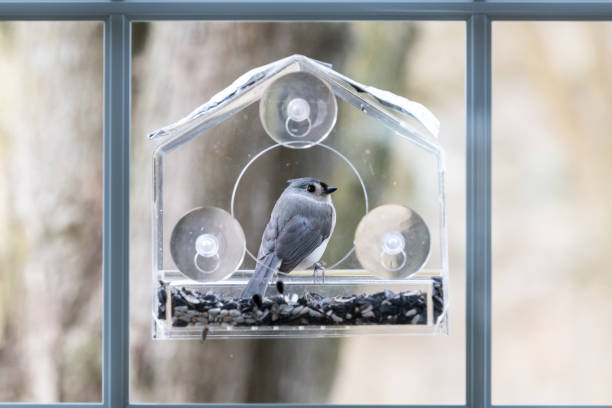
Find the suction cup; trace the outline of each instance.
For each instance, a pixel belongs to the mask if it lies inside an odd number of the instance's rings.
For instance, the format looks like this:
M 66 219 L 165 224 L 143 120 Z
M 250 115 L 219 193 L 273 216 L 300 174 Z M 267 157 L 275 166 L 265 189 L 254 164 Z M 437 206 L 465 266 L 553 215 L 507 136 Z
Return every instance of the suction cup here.
M 225 211 L 216 207 L 207 206 L 194 209 L 183 216 L 175 226 L 171 234 L 170 247 L 171 256 L 179 270 L 188 277 L 197 281 L 215 281 L 222 280 L 230 276 L 242 263 L 245 251 L 245 237 L 242 229 L 238 221 Z
M 355 235 L 355 246 L 356 254 L 362 266 L 370 272 L 382 278 L 389 279 L 405 278 L 415 274 L 423 267 L 429 257 L 430 249 L 430 234 L 427 226 L 421 216 L 413 210 L 400 205 L 383 205 L 372 210 L 363 218 L 357 228 Z
M 260 118 L 265 131 L 277 142 L 291 148 L 307 148 L 322 141 L 329 135 L 335 124 L 337 116 L 337 104 L 336 99 L 329 85 L 313 75 L 305 72 L 296 72 L 282 76 L 271 84 L 264 93 L 260 102 Z

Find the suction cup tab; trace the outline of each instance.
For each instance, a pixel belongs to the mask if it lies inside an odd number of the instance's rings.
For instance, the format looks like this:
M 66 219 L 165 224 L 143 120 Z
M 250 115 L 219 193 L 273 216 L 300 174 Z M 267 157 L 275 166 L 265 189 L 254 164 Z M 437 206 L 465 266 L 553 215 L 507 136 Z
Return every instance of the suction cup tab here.
M 429 257 L 430 249 L 430 234 L 427 226 L 420 215 L 408 208 L 398 205 L 383 205 L 369 212 L 361 221 L 355 233 L 355 246 L 356 254 L 363 267 L 373 274 L 386 279 L 392 279 L 405 278 L 415 274 L 423 267 Z
M 271 84 L 264 93 L 260 102 L 260 118 L 263 126 L 268 135 L 277 142 L 291 148 L 307 148 L 322 141 L 329 135 L 335 124 L 337 116 L 337 104 L 336 99 L 329 85 L 314 75 L 303 72 L 296 72 L 282 76 Z
M 220 208 L 207 206 L 191 210 L 180 219 L 173 229 L 170 242 L 170 249 L 171 255 L 178 269 L 189 278 L 198 281 L 217 281 L 227 278 L 241 265 L 245 251 L 245 236 L 239 223 L 228 213 Z

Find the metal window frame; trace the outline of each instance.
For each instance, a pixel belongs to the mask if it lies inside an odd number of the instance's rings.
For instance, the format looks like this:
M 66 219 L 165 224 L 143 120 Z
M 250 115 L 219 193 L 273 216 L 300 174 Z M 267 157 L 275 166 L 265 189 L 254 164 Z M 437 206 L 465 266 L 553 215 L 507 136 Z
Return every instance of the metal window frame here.
M 391 0 L 380 2 L 373 0 L 320 0 L 306 1 L 276 0 L 210 1 L 134 0 L 118 1 L 74 0 L 14 1 L 0 0 L 0 20 L 95 20 L 104 22 L 104 44 L 103 261 L 103 374 L 101 403 L 58 403 L 48 404 L 0 403 L 0 407 L 47 408 L 125 408 L 236 406 L 248 404 L 134 404 L 129 402 L 129 235 L 131 22 L 158 20 L 305 20 L 309 21 L 386 20 L 453 20 L 466 22 L 466 113 L 467 117 L 466 142 L 466 327 L 466 404 L 446 406 L 426 405 L 422 408 L 532 408 L 527 405 L 516 406 L 492 405 L 491 394 L 491 22 L 498 20 L 531 20 L 602 21 L 612 20 L 612 0 L 582 1 L 578 0 L 520 1 L 498 0 L 485 1 Z M 274 405 L 256 404 L 261 407 Z

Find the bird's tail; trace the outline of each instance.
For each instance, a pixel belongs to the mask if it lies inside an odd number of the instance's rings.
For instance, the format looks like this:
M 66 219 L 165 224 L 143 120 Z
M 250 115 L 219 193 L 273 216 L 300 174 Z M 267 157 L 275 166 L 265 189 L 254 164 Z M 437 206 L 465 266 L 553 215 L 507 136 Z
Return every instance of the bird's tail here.
M 280 259 L 273 253 L 267 255 L 261 260 L 258 261 L 253 275 L 247 284 L 241 295 L 241 298 L 250 298 L 255 295 L 258 295 L 263 298 L 268 284 L 280 264 Z

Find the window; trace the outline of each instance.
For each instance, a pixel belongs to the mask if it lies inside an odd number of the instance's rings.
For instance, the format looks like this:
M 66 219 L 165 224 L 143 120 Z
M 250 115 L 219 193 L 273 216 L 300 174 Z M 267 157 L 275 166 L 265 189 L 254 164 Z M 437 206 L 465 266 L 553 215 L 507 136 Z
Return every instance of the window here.
M 402 22 L 319 22 L 315 23 L 191 22 L 133 23 L 134 42 L 141 45 L 133 51 L 131 221 L 130 350 L 131 400 L 135 402 L 210 403 L 275 402 L 279 403 L 394 404 L 465 404 L 465 320 L 464 316 L 465 258 L 465 23 L 444 21 Z M 197 341 L 151 341 L 151 265 L 150 224 L 152 153 L 160 142 L 145 138 L 150 131 L 183 116 L 251 68 L 296 53 L 333 64 L 335 70 L 382 89 L 389 89 L 423 102 L 435 112 L 443 124 L 440 138 L 445 149 L 448 170 L 447 189 L 450 239 L 451 295 L 455 307 L 450 315 L 451 332 L 449 336 L 413 336 L 319 339 L 212 341 L 203 346 Z M 231 192 L 233 178 L 217 176 L 222 185 L 208 186 L 203 178 L 217 157 L 230 158 L 237 171 L 242 169 L 235 140 L 248 152 L 256 152 L 256 148 L 245 148 L 246 141 L 255 145 L 268 142 L 268 136 L 257 139 L 257 103 L 240 112 L 238 123 L 227 120 L 206 136 L 163 159 L 169 175 L 164 179 L 166 217 L 197 206 L 214 190 L 215 198 Z M 376 129 L 365 115 L 339 102 L 339 123 L 344 115 L 350 115 L 351 138 L 338 138 L 335 146 L 350 157 L 364 128 Z M 407 169 L 399 165 L 410 152 L 397 145 L 393 168 Z M 400 373 L 410 366 L 419 366 L 408 387 Z M 172 155 L 180 154 L 180 163 L 193 163 L 188 174 L 173 163 Z M 383 166 L 373 164 L 372 172 L 361 170 L 365 181 Z M 334 233 L 337 241 L 351 243 L 353 235 L 338 239 L 338 227 Z M 180 187 L 172 190 L 173 174 L 179 174 Z M 201 366 L 218 366 L 214 372 L 202 372 Z M 261 239 L 255 234 L 249 234 L 248 223 L 243 223 L 247 237 Z M 185 186 L 202 183 L 197 192 Z M 431 62 L 440 55 L 445 56 L 439 65 Z M 385 154 L 385 163 L 393 161 L 392 155 Z M 274 169 L 274 158 L 264 165 Z M 350 140 L 351 146 L 342 146 L 342 140 Z M 333 199 L 339 209 L 343 208 L 337 197 Z M 227 62 L 221 69 L 217 63 L 220 59 Z M 166 61 L 161 70 L 155 61 Z M 244 142 L 244 128 L 250 129 Z M 411 179 L 406 173 L 400 180 Z M 360 367 L 368 367 L 367 374 Z
M 104 21 L 104 121 L 102 174 L 103 178 L 103 213 L 102 256 L 104 291 L 103 304 L 102 402 L 93 406 L 122 407 L 149 400 L 142 395 L 130 395 L 129 361 L 148 349 L 135 347 L 130 354 L 130 290 L 130 146 L 136 135 L 130 125 L 131 46 L 135 52 L 141 52 L 137 34 L 143 27 L 139 21 L 184 19 L 199 20 L 251 19 L 256 20 L 422 20 L 453 20 L 466 22 L 466 121 L 467 127 L 465 164 L 466 232 L 465 403 L 441 398 L 436 402 L 476 408 L 487 408 L 494 404 L 575 403 L 612 403 L 609 393 L 595 399 L 587 398 L 588 387 L 583 388 L 585 397 L 558 398 L 540 397 L 531 392 L 520 398 L 500 391 L 499 380 L 521 385 L 505 374 L 494 370 L 507 370 L 508 366 L 498 366 L 495 348 L 500 339 L 496 338 L 498 321 L 506 306 L 491 301 L 497 302 L 501 281 L 492 280 L 491 259 L 507 246 L 498 234 L 497 216 L 491 213 L 499 203 L 494 183 L 501 174 L 495 160 L 502 139 L 491 139 L 491 103 L 492 20 L 612 20 L 612 2 L 607 0 L 595 2 L 563 1 L 524 2 L 488 1 L 423 2 L 405 1 L 380 4 L 376 2 L 334 3 L 320 2 L 316 7 L 292 2 L 212 3 L 196 1 L 177 4 L 169 1 L 146 2 L 126 1 L 98 2 L 83 0 L 66 2 L 52 1 L 40 3 L 0 1 L 0 17 L 4 20 L 91 20 Z M 495 39 L 493 51 L 498 52 L 497 47 L 516 47 L 510 39 L 499 42 Z M 538 172 L 524 187 L 531 188 L 546 176 Z M 140 313 L 137 309 L 144 298 L 131 300 L 132 313 Z M 493 232 L 495 252 L 491 250 L 492 238 L 491 219 L 496 219 Z M 11 375 L 3 367 L 2 382 L 9 381 Z M 436 54 L 431 53 L 432 63 L 442 64 Z M 599 305 L 609 309 L 610 303 L 601 298 Z M 536 302 L 534 308 L 544 310 L 547 304 Z M 493 110 L 498 115 L 495 105 L 500 95 L 494 93 Z M 604 309 L 599 325 L 607 326 Z M 78 406 L 89 406 L 77 394 Z M 515 366 L 530 369 L 523 359 Z M 610 377 L 609 371 L 603 368 L 598 375 Z M 494 29 L 515 23 L 494 23 Z M 147 367 L 135 375 L 147 376 Z M 529 336 L 516 330 L 507 334 Z M 551 186 L 538 192 L 549 195 Z M 605 156 L 600 156 L 596 162 L 606 163 Z M 502 265 L 496 257 L 492 266 Z M 442 386 L 437 393 L 450 391 Z M 152 365 L 155 359 L 142 359 Z M 132 182 L 136 182 L 138 175 L 132 174 Z M 593 99 L 598 104 L 607 104 L 599 99 Z M 597 371 L 597 365 L 585 366 Z M 530 254 L 526 248 L 520 254 Z M 492 354 L 494 374 L 492 383 Z M 72 81 L 65 86 L 76 86 Z M 134 69 L 140 69 L 134 60 Z M 598 220 L 594 214 L 589 220 Z M 151 304 L 146 300 L 147 311 Z

